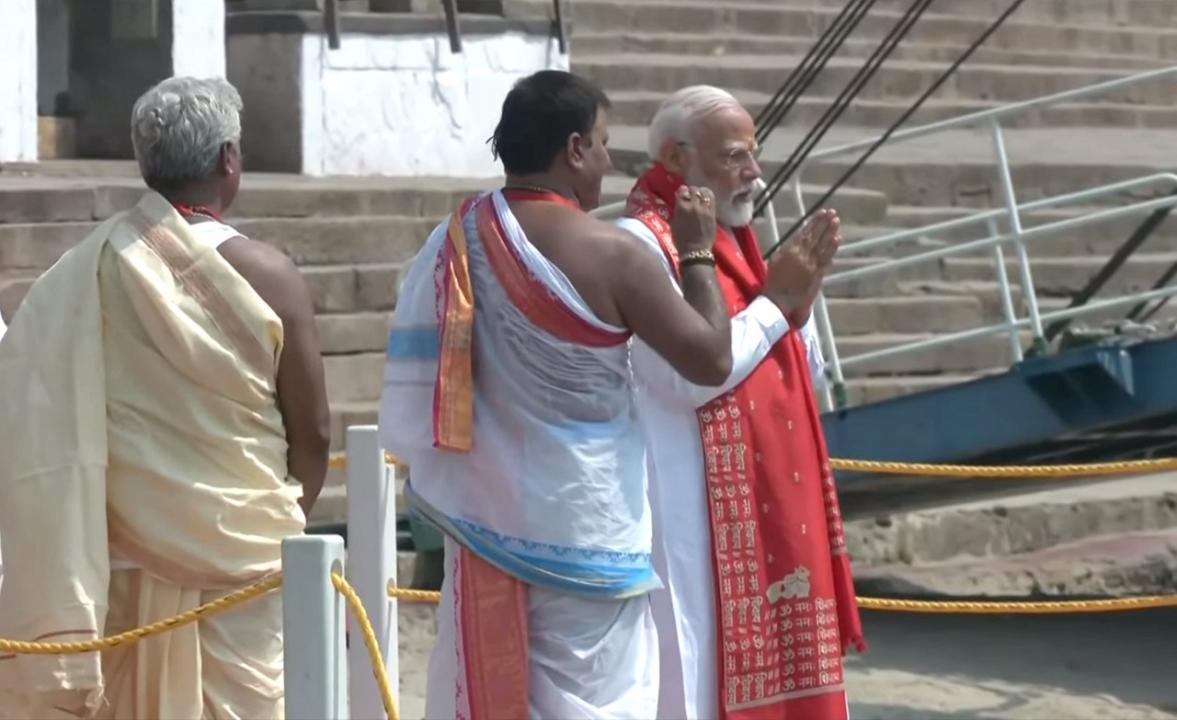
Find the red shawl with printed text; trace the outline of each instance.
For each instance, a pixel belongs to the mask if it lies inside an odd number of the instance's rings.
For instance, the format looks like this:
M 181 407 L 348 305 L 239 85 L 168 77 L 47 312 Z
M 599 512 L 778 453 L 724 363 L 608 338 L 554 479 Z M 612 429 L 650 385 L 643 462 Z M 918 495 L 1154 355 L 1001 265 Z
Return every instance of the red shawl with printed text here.
M 792 329 L 740 385 L 698 410 L 708 494 L 719 647 L 720 717 L 727 720 L 825 720 L 847 716 L 841 657 L 848 645 L 865 650 L 835 487 L 802 341 Z M 744 227 L 728 232 L 720 227 L 714 247 L 718 278 L 731 316 L 740 312 L 760 295 L 767 272 L 751 227 Z M 657 164 L 640 178 L 628 199 L 626 215 L 642 222 L 655 234 L 672 267 L 678 272 L 677 254 L 669 224 L 677 190 L 684 182 Z

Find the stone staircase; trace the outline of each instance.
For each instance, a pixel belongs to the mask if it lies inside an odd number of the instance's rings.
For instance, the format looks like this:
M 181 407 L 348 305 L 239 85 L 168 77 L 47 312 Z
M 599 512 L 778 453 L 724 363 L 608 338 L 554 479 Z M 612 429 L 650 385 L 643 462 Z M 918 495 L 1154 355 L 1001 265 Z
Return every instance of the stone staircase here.
M 382 353 L 401 271 L 434 225 L 467 193 L 493 186 L 493 181 L 420 178 L 313 178 L 248 174 L 232 220 L 243 232 L 281 247 L 300 264 L 315 301 L 332 405 L 334 447 L 340 450 L 346 425 L 373 421 L 381 383 Z M 758 109 L 841 6 L 834 0 L 571 0 L 573 70 L 598 80 L 614 100 L 612 146 L 619 174 L 606 180 L 606 202 L 622 198 L 645 161 L 645 123 L 666 93 L 688 83 L 711 82 L 726 87 Z M 912 122 L 926 122 L 1175 63 L 1177 7 L 1166 0 L 1103 0 L 1099 3 L 1032 0 Z M 1177 91 L 1172 83 L 1156 83 L 1116 95 L 1042 110 L 1009 123 L 1007 139 L 1022 200 L 1117 180 L 1167 170 L 1177 156 Z M 101 219 L 135 202 L 142 188 L 129 162 L 60 161 L 0 168 L 0 310 L 9 317 L 32 280 Z M 883 150 L 834 199 L 851 241 L 897 228 L 917 227 L 998 204 L 1000 197 L 986 132 L 962 130 Z M 989 256 L 958 257 L 829 288 L 830 310 L 842 356 L 1000 320 L 1000 304 Z M 829 136 L 826 146 L 872 135 L 899 114 L 1005 3 L 994 0 L 939 0 Z M 850 402 L 861 403 L 955 383 L 1005 368 L 1010 360 L 1007 338 L 992 338 L 879 361 L 848 370 Z M 1085 282 L 1136 223 L 1118 222 L 1031 244 L 1035 278 L 1045 309 L 1054 308 Z M 907 4 L 898 0 L 882 0 L 782 128 L 765 145 L 766 172 L 780 163 Z M 1130 261 L 1110 291 L 1146 287 L 1177 255 L 1177 221 L 1171 221 Z M 813 203 L 851 157 L 816 165 L 805 172 L 805 200 Z M 506 0 L 506 15 L 543 15 L 551 11 L 547 0 Z M 891 256 L 977 237 L 969 233 L 892 247 Z M 322 519 L 342 515 L 342 488 L 331 487 L 316 514 Z M 838 262 L 841 269 L 879 262 L 881 255 L 845 255 Z M 1032 213 L 1025 225 L 1067 217 L 1073 209 Z M 789 205 L 777 202 L 782 225 L 788 222 Z
M 614 99 L 612 147 L 616 166 L 633 175 L 646 163 L 644 126 L 666 93 L 693 82 L 721 85 L 758 111 L 845 3 L 835 0 L 624 0 L 579 0 L 573 4 L 573 70 L 597 80 Z M 910 127 L 1177 64 L 1177 5 L 1159 0 L 1117 0 L 1096 3 L 1030 1 L 907 123 Z M 1171 79 L 1033 111 L 1003 123 L 1019 200 L 1026 201 L 1169 170 L 1177 151 L 1177 87 Z M 981 208 L 1001 207 L 1002 197 L 989 130 L 957 129 L 880 151 L 852 180 L 855 193 L 879 193 L 868 206 L 838 198 L 831 204 L 843 214 L 848 242 L 967 215 Z M 848 356 L 941 333 L 999 322 L 1002 316 L 991 254 L 954 257 L 827 289 L 840 355 Z M 874 136 L 896 119 L 1007 3 L 1003 0 L 939 0 L 929 10 L 830 133 L 822 148 Z M 949 384 L 1007 367 L 1011 359 L 1007 336 L 997 336 L 848 368 L 852 404 Z M 1062 308 L 1144 218 L 1138 216 L 1035 241 L 1028 247 L 1042 311 Z M 908 5 L 899 0 L 879 2 L 764 148 L 766 176 L 784 160 Z M 1177 256 L 1177 223 L 1168 220 L 1100 296 L 1147 288 Z M 983 225 L 956 233 L 909 242 L 869 256 L 843 253 L 837 264 L 844 269 L 985 236 Z M 807 167 L 803 181 L 826 187 L 857 157 L 851 154 Z M 1029 213 L 1022 222 L 1027 227 L 1090 212 L 1091 205 Z M 1114 206 L 1167 191 L 1160 185 L 1101 203 Z M 1011 282 L 1018 278 L 1011 248 L 1006 255 Z M 1092 321 L 1118 317 L 1106 312 Z

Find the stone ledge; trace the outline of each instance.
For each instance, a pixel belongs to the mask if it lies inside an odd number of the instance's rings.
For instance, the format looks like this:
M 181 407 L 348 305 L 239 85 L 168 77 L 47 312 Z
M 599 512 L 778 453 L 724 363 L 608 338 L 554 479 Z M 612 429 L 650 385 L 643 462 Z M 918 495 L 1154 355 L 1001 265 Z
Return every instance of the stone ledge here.
M 287 35 L 320 34 L 325 32 L 322 13 L 299 11 L 234 11 L 226 15 L 226 35 Z M 445 35 L 447 31 L 444 17 L 439 17 L 376 13 L 359 13 L 340 15 L 340 31 L 345 34 L 384 35 Z M 462 37 L 478 35 L 498 35 L 509 32 L 540 36 L 554 36 L 554 22 L 548 19 L 507 18 L 481 15 L 459 17 Z

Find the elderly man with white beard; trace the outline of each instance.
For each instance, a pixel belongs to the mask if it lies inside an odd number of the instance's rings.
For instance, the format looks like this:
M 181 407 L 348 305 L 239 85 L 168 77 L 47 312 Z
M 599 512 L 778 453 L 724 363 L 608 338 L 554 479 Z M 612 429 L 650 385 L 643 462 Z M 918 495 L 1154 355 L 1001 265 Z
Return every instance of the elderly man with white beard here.
M 761 175 L 753 119 L 729 93 L 707 85 L 678 90 L 659 108 L 649 128 L 650 169 L 636 181 L 620 224 L 661 256 L 665 272 L 677 279 L 683 267 L 701 263 L 715 266 L 730 314 L 733 369 L 722 387 L 700 387 L 683 379 L 649 347 L 636 339 L 632 355 L 641 424 L 647 440 L 656 568 L 667 587 L 651 596 L 660 642 L 660 718 L 828 720 L 848 715 L 841 660 L 846 647 L 864 648 L 835 489 L 812 387 L 824 365 L 809 313 L 841 239 L 837 213 L 824 209 L 765 264 L 752 229 L 755 184 Z M 714 250 L 677 254 L 669 231 L 676 191 L 684 184 L 709 188 L 716 197 L 717 235 Z

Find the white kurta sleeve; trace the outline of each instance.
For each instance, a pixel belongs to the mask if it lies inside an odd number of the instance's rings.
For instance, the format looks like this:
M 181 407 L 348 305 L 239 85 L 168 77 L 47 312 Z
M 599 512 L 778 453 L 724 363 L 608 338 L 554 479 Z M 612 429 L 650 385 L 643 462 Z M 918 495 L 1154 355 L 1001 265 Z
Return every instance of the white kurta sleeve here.
M 759 297 L 731 320 L 732 370 L 724 384 L 718 387 L 702 386 L 687 381 L 650 347 L 639 339 L 634 341 L 632 357 L 634 375 L 638 384 L 668 406 L 695 410 L 742 383 L 767 355 L 774 344 L 784 337 L 789 328 L 787 321 L 775 303 L 765 297 Z M 662 259 L 665 271 L 673 278 L 673 272 L 652 232 L 639 221 L 623 217 L 617 224 L 637 237 Z
M 805 346 L 807 361 L 812 383 L 817 390 L 824 389 L 827 383 L 825 372 L 825 361 L 821 346 L 821 339 L 816 324 L 814 315 L 812 314 L 801 330 L 801 336 Z

